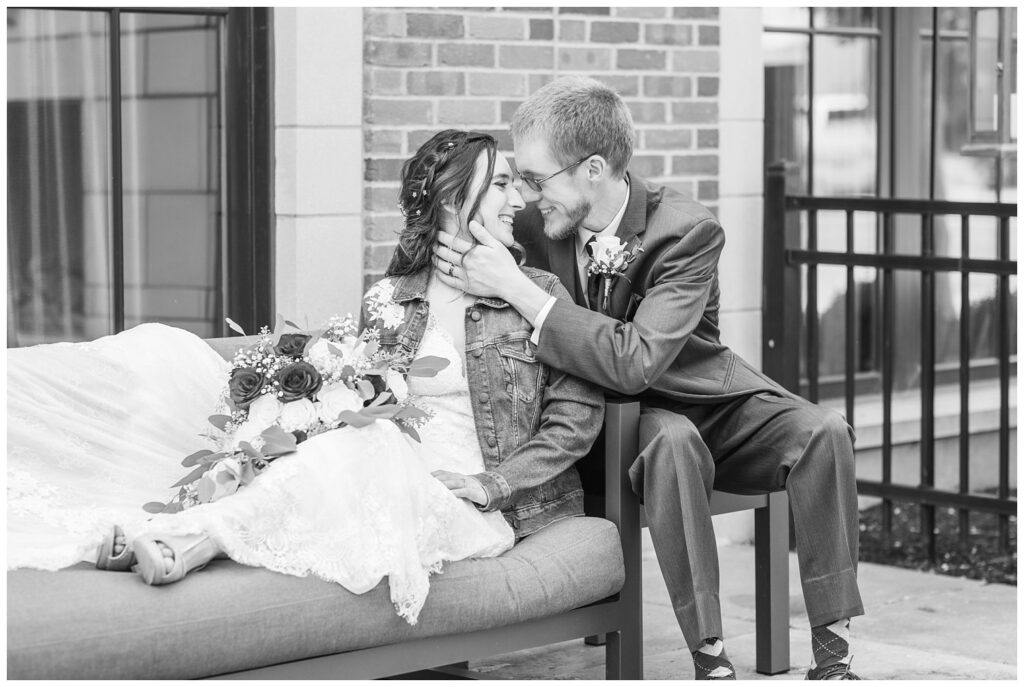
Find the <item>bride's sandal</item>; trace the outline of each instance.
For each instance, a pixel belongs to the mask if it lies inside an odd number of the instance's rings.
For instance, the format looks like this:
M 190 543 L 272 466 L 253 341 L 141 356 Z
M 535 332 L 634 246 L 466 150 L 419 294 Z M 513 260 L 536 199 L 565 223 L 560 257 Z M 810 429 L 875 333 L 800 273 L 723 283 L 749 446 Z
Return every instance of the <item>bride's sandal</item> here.
M 130 572 L 137 561 L 132 547 L 125 542 L 122 550 L 118 555 L 113 554 L 116 538 L 121 537 L 124 541 L 124 534 L 122 529 L 115 525 L 108 536 L 104 540 L 100 547 L 99 553 L 96 562 L 96 568 L 100 570 L 123 572 Z
M 136 538 L 133 543 L 137 562 L 136 570 L 147 585 L 162 585 L 178 581 L 191 571 L 202 568 L 220 553 L 220 549 L 210 537 L 203 535 L 172 536 L 164 535 L 149 535 Z M 173 562 L 170 570 L 166 571 L 164 554 L 158 542 L 173 551 Z

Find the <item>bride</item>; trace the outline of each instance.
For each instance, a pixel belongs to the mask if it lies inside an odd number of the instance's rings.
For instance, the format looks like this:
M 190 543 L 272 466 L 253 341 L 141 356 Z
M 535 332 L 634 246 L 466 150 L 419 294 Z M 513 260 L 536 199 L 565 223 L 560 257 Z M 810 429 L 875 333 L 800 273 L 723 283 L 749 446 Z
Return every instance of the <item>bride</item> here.
M 399 615 L 414 625 L 426 598 L 430 577 L 446 561 L 499 555 L 520 539 L 559 519 L 582 514 L 582 490 L 573 463 L 588 452 L 602 425 L 603 397 L 598 388 L 540 364 L 529 341 L 530 324 L 503 301 L 468 296 L 436 280 L 431 258 L 438 231 L 467 236 L 468 221 L 475 218 L 498 241 L 513 250 L 512 217 L 524 204 L 492 136 L 448 129 L 429 139 L 403 167 L 400 200 L 406 222 L 385 278 L 372 286 L 363 300 L 362 323 L 378 331 L 382 347 L 402 347 L 415 356 L 441 356 L 452 362 L 434 378 L 409 378 L 409 393 L 432 414 L 416 442 L 386 420 L 362 428 L 346 427 L 310 437 L 292 454 L 278 458 L 253 483 L 231 495 L 172 514 L 146 515 L 140 504 L 162 496 L 160 488 L 181 477 L 180 459 L 192 451 L 226 379 L 226 363 L 197 336 L 155 323 L 85 344 L 52 344 L 8 351 L 8 567 L 62 568 L 92 556 L 102 570 L 135 570 L 147 584 L 171 584 L 218 557 L 297 576 L 313 575 L 362 594 L 388 576 L 391 598 Z M 559 297 L 568 297 L 553 274 L 523 268 L 535 282 Z

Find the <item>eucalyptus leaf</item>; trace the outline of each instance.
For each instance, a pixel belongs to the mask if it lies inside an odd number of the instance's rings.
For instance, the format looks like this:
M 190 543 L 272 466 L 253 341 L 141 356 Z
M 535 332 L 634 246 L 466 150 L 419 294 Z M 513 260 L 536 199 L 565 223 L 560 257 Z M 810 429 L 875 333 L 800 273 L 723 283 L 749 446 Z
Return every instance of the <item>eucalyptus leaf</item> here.
M 286 319 L 283 321 L 288 325 L 296 329 L 299 329 L 298 325 Z
M 370 406 L 360 409 L 357 413 L 377 419 L 392 419 L 399 411 L 401 407 L 394 405 L 386 405 L 382 406 Z
M 182 466 L 187 467 L 191 467 L 200 464 L 202 458 L 215 454 L 214 452 L 208 449 L 203 449 L 187 456 L 181 463 Z
M 430 417 L 428 413 L 420 409 L 413 406 L 403 406 L 395 416 L 395 419 L 421 419 Z
M 359 379 L 356 384 L 358 393 L 364 401 L 368 400 L 374 397 L 375 391 L 373 385 L 365 380 Z
M 378 341 L 372 340 L 367 342 L 363 350 L 363 354 L 366 358 L 370 358 L 378 351 L 380 347 Z
M 376 418 L 368 417 L 366 415 L 349 410 L 344 410 L 338 416 L 338 420 L 348 425 L 359 428 L 367 426 L 375 422 Z
M 209 463 L 200 465 L 190 472 L 183 478 L 171 486 L 171 488 L 175 488 L 187 485 L 199 478 L 210 469 Z
M 159 502 L 148 502 L 142 506 L 146 512 L 156 514 L 164 512 L 166 504 Z
M 225 431 L 226 424 L 231 421 L 231 417 L 226 415 L 217 414 L 209 416 L 208 421 L 214 426 L 221 431 Z
M 412 437 L 416 441 L 421 443 L 421 439 L 418 433 L 415 428 L 405 423 L 398 422 L 400 423 L 396 423 L 401 431 L 407 434 Z
M 225 316 L 225 321 L 231 329 L 237 332 L 243 336 L 247 336 L 243 328 L 231 319 L 226 317 Z
M 388 401 L 392 397 L 392 393 L 388 391 L 384 391 L 379 394 L 369 405 L 369 407 L 373 407 L 378 406 Z
M 440 371 L 446 368 L 451 364 L 449 360 L 445 358 L 437 356 L 425 356 L 415 359 L 410 365 L 406 375 L 416 377 L 434 377 Z
M 264 445 L 262 451 L 265 457 L 274 457 L 294 452 L 297 445 L 296 437 L 291 432 L 287 432 L 277 425 L 273 425 L 261 433 L 261 436 L 264 440 Z

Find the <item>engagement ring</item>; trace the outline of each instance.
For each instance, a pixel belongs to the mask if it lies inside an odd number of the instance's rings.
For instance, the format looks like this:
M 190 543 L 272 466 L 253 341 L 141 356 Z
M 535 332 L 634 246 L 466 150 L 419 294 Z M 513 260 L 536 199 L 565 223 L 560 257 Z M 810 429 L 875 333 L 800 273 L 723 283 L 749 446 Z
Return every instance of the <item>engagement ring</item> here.
M 448 270 L 448 274 L 451 278 L 452 277 L 454 272 L 454 264 L 450 263 L 449 264 Z

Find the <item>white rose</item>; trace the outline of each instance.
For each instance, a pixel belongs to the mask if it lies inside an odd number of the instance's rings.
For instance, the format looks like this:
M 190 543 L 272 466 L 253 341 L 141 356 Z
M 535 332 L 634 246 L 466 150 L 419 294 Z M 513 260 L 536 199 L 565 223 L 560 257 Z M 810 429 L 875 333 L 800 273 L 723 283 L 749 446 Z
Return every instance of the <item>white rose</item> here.
M 296 401 L 283 404 L 283 406 L 278 423 L 283 430 L 290 432 L 296 430 L 307 430 L 317 421 L 317 412 L 315 407 L 311 401 L 307 398 L 303 398 Z
M 261 395 L 258 399 L 251 404 L 248 411 L 248 417 L 247 422 L 251 422 L 264 429 L 274 424 L 280 416 L 284 405 L 279 401 L 273 393 L 267 393 Z
M 405 401 L 408 396 L 408 388 L 407 383 L 403 376 L 397 371 L 389 369 L 386 375 L 386 382 L 389 388 L 399 402 Z
M 321 338 L 314 343 L 307 352 L 308 356 L 315 366 L 319 369 L 328 362 L 332 354 L 328 346 L 329 342 L 325 339 Z
M 235 492 L 239 488 L 242 473 L 241 465 L 237 459 L 227 458 L 218 462 L 200 478 L 197 488 L 200 501 L 205 502 L 212 502 Z
M 606 264 L 611 263 L 613 256 L 623 250 L 625 246 L 616 236 L 602 236 L 595 239 L 593 246 L 593 255 L 595 260 Z
M 363 401 L 356 392 L 350 389 L 342 383 L 336 383 L 318 392 L 319 406 L 319 418 L 326 423 L 333 423 L 341 412 L 348 410 L 357 411 L 363 407 Z

